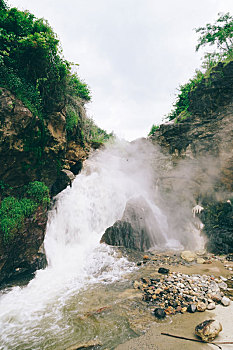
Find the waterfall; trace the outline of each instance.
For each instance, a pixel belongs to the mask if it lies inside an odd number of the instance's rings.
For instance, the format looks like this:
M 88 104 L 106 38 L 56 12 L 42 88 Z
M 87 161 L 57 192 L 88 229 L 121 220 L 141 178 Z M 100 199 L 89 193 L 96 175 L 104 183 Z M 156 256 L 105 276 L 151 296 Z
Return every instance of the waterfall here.
M 55 207 L 50 211 L 44 244 L 49 266 L 44 270 L 37 271 L 35 278 L 25 287 L 15 287 L 8 291 L 3 291 L 0 300 L 0 349 L 50 349 L 46 342 L 56 334 L 64 330 L 64 325 L 61 320 L 64 308 L 68 301 L 77 296 L 79 292 L 88 286 L 100 283 L 109 283 L 117 280 L 124 274 L 135 267 L 124 257 L 119 258 L 112 248 L 99 243 L 102 235 L 109 226 L 113 225 L 115 221 L 121 218 L 128 200 L 136 196 L 143 196 L 149 203 L 153 203 L 153 175 L 151 169 L 151 161 L 154 155 L 153 146 L 148 146 L 148 142 L 142 140 L 134 143 L 119 141 L 108 145 L 105 149 L 96 151 L 86 162 L 83 170 L 75 179 L 72 185 L 57 196 Z M 162 234 L 166 238 L 168 234 L 168 229 L 165 216 L 155 203 L 150 205 L 157 217 Z M 169 248 L 169 238 L 166 244 Z

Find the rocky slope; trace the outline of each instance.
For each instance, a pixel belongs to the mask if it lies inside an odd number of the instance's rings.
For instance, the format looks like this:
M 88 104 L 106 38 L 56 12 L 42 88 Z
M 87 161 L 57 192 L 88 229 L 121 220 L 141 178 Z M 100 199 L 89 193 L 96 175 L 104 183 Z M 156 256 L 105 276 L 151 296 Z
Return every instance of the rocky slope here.
M 66 187 L 74 177 L 70 169 L 76 174 L 81 170 L 83 162 L 87 157 L 91 149 L 91 142 L 86 141 L 82 126 L 86 117 L 84 103 L 80 99 L 79 108 L 79 115 L 80 121 L 69 137 L 67 137 L 66 122 L 66 111 L 64 106 L 54 106 L 44 120 L 33 114 L 14 94 L 4 88 L 0 88 L 0 186 L 0 204 L 5 196 L 22 196 L 25 187 L 28 183 L 39 180 L 46 184 L 50 190 L 51 196 L 55 195 Z M 39 208 L 31 217 L 27 218 L 21 227 L 8 243 L 4 242 L 2 231 L 0 237 L 0 282 L 25 272 L 31 272 L 46 265 L 46 258 L 41 248 L 44 238 L 47 216 L 47 209 Z
M 205 209 L 202 216 L 204 224 L 208 222 L 206 226 L 205 232 L 209 237 L 208 248 L 216 252 L 232 252 L 233 242 L 233 232 L 232 219 L 233 213 L 231 201 L 233 188 L 233 84 L 233 60 L 228 63 L 220 63 L 201 82 L 189 95 L 189 116 L 182 120 L 182 115 L 174 121 L 161 125 L 154 133 L 151 137 L 152 143 L 161 145 L 162 150 L 170 153 L 173 163 L 178 168 L 182 163 L 183 175 L 192 179 L 193 183 L 192 188 L 192 192 L 197 202 L 202 203 Z M 228 216 L 223 226 L 223 222 L 214 220 L 214 215 L 220 217 Z M 174 175 L 168 186 L 176 187 L 177 181 Z M 210 225 L 209 217 L 213 218 L 213 225 Z M 222 204 L 228 201 L 228 205 Z M 187 186 L 184 182 L 182 186 Z M 227 212 L 223 212 L 226 208 Z
M 42 120 L 32 114 L 30 110 L 24 106 L 22 102 L 6 89 L 0 87 L 0 159 L 1 163 L 0 176 L 1 180 L 16 190 L 23 185 L 35 180 L 39 179 L 45 183 L 50 189 L 61 174 L 62 162 L 69 169 L 71 167 L 80 169 L 82 161 L 87 157 L 90 147 L 88 144 L 80 145 L 81 141 L 76 137 L 76 142 L 67 140 L 66 125 L 66 117 L 65 108 L 56 110 L 47 115 L 47 118 Z M 80 102 L 80 113 L 85 114 L 84 107 Z

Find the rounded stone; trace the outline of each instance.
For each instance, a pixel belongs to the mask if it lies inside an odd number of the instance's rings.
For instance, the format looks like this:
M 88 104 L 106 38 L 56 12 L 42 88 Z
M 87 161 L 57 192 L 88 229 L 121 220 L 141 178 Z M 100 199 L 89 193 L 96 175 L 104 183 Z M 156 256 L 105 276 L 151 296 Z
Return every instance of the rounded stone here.
M 197 311 L 202 312 L 204 312 L 206 309 L 206 304 L 202 302 L 199 302 L 197 305 Z
M 207 308 L 208 310 L 212 310 L 216 308 L 216 306 L 214 302 L 210 302 L 212 303 L 208 304 Z
M 225 306 L 229 306 L 230 304 L 230 299 L 228 297 L 224 296 L 221 300 L 222 305 Z
M 195 329 L 195 334 L 198 336 L 205 342 L 211 341 L 216 338 L 220 331 L 222 331 L 222 326 L 220 322 L 216 320 L 207 320 L 197 325 Z
M 162 308 L 155 308 L 153 312 L 155 317 L 157 317 L 159 319 L 164 319 L 166 317 L 166 313 L 164 309 Z
M 189 262 L 191 262 L 195 260 L 197 256 L 194 252 L 188 251 L 183 251 L 181 254 L 181 258 L 186 261 Z
M 187 309 L 188 312 L 191 313 L 195 313 L 197 310 L 197 306 L 194 304 L 190 304 Z

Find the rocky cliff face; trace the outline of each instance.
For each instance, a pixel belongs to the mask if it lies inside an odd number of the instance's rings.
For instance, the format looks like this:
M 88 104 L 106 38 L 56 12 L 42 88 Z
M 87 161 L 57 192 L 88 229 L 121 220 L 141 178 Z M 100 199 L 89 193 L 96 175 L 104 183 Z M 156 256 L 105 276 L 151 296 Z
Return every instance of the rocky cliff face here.
M 1 87 L 0 92 L 0 163 L 1 161 L 0 175 L 0 179 L 15 189 L 31 181 L 39 180 L 43 181 L 50 189 L 60 175 L 61 165 L 64 161 L 67 167 L 81 167 L 80 163 L 87 157 L 90 147 L 83 148 L 79 144 L 79 139 L 74 142 L 67 142 L 66 126 L 66 117 L 64 108 L 58 111 L 51 111 L 47 118 L 42 120 L 32 114 L 29 109 L 25 108 L 22 102 L 7 90 Z
M 184 171 L 183 175 L 192 178 L 193 184 L 192 190 L 197 202 L 201 201 L 205 206 L 214 205 L 218 206 L 219 202 L 225 202 L 232 197 L 233 185 L 233 60 L 227 64 L 220 63 L 197 87 L 189 96 L 190 104 L 188 111 L 190 115 L 186 119 L 182 120 L 178 116 L 177 120 L 162 125 L 151 137 L 152 142 L 161 146 L 162 150 L 168 151 L 171 156 L 174 165 L 178 167 L 182 162 Z M 210 237 L 210 241 L 215 239 L 215 244 L 209 243 L 209 247 L 213 250 L 213 246 L 219 245 L 219 249 L 214 249 L 215 252 L 232 251 L 233 241 L 233 228 L 231 224 L 228 228 L 224 227 L 224 233 L 219 241 L 216 237 L 221 230 L 215 230 L 215 235 L 211 234 L 211 226 L 208 218 L 208 231 L 206 228 L 206 234 Z M 175 176 L 171 181 L 174 188 L 177 183 Z M 228 217 L 233 214 L 232 209 L 230 214 L 227 212 Z
M 47 263 L 43 248 L 43 243 L 47 218 L 47 210 L 40 206 L 32 217 L 26 219 L 23 226 L 21 228 L 10 242 L 6 244 L 3 240 L 3 236 L 0 236 L 0 283 L 9 279 L 16 277 L 21 274 L 34 272 L 34 271 L 45 267 Z
M 5 193 L 1 193 L 1 185 L 0 188 L 0 204 L 3 196 L 18 196 L 23 190 L 24 186 L 30 182 L 39 180 L 45 183 L 51 191 L 52 197 L 65 188 L 70 182 L 73 175 L 67 170 L 65 173 L 61 168 L 72 169 L 76 175 L 82 169 L 82 163 L 87 157 L 91 147 L 80 139 L 79 130 L 73 130 L 73 136 L 68 141 L 66 127 L 66 115 L 64 106 L 53 106 L 49 112 L 46 118 L 42 119 L 32 114 L 30 110 L 23 105 L 22 101 L 18 99 L 10 92 L 4 88 L 0 88 L 0 184 L 3 185 Z M 26 219 L 21 229 L 20 228 L 13 238 L 7 245 L 2 236 L 4 235 L 0 234 L 0 283 L 5 280 L 25 272 L 32 272 L 46 265 L 46 259 L 43 251 L 39 249 L 43 243 L 47 218 L 47 210 L 38 207 L 37 212 L 30 217 Z M 85 110 L 83 105 L 80 101 L 80 113 L 85 117 Z
M 233 120 L 233 60 L 225 66 L 222 63 L 211 73 L 210 77 L 206 78 L 190 95 L 190 103 L 189 112 L 192 114 L 184 120 L 177 120 L 161 125 L 151 138 L 153 142 L 157 143 L 172 154 L 174 161 L 182 158 L 191 159 L 195 159 L 203 157 L 211 157 L 218 161 L 218 166 L 220 177 L 219 179 L 225 188 L 232 192 L 233 188 L 233 130 L 232 126 Z

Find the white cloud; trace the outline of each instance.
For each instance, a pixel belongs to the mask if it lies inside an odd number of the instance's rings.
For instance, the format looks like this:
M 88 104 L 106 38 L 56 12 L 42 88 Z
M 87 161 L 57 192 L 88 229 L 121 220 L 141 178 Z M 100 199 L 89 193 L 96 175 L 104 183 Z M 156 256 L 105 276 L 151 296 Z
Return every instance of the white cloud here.
M 118 135 L 130 139 L 142 136 L 146 136 L 152 124 L 161 122 L 164 115 L 170 111 L 176 90 L 180 84 L 188 80 L 200 64 L 200 54 L 195 53 L 195 48 L 197 37 L 193 29 L 215 20 L 218 12 L 233 12 L 233 0 L 199 0 L 193 1 L 175 0 L 70 0 L 66 2 L 59 0 L 10 0 L 11 5 L 24 9 L 28 9 L 38 17 L 46 18 L 60 38 L 65 56 L 68 60 L 79 63 L 78 73 L 91 87 L 94 102 L 88 105 L 88 111 L 93 117 L 99 126 L 110 131 L 114 130 Z

